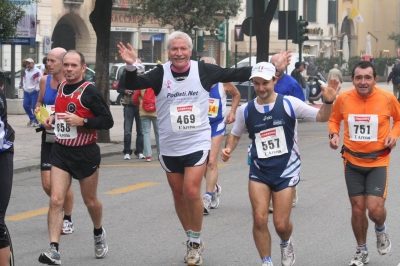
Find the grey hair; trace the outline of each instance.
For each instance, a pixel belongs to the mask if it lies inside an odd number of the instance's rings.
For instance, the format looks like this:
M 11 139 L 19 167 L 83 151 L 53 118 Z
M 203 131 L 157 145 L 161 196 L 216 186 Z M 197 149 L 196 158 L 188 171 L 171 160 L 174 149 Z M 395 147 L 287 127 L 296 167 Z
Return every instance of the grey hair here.
M 190 51 L 194 50 L 193 49 L 193 46 L 191 37 L 187 34 L 183 32 L 179 31 L 174 31 L 174 32 L 170 34 L 167 40 L 167 47 L 168 51 L 170 48 L 170 44 L 172 40 L 182 39 L 186 41 L 189 47 Z

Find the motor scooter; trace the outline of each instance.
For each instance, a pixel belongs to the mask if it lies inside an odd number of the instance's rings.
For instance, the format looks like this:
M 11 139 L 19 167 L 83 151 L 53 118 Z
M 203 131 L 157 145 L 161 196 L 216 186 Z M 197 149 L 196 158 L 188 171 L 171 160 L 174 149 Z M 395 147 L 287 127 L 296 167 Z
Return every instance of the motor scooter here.
M 308 98 L 309 103 L 314 104 L 314 101 L 317 101 L 321 99 L 323 101 L 322 95 L 322 91 L 318 82 L 319 79 L 325 83 L 327 83 L 327 82 L 323 75 L 319 72 L 317 72 L 316 76 L 309 76 L 309 77 L 307 81 L 309 85 L 309 90 L 310 90 Z

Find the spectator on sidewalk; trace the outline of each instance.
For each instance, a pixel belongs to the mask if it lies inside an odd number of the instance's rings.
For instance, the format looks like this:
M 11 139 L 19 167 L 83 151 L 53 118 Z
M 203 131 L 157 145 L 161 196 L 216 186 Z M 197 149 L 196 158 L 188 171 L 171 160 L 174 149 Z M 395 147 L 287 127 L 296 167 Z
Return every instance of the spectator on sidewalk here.
M 24 92 L 23 107 L 25 111 L 29 118 L 28 126 L 38 127 L 38 123 L 32 111 L 35 109 L 39 93 L 39 85 L 40 79 L 43 75 L 41 71 L 36 67 L 33 58 L 29 58 L 24 61 L 26 61 L 26 68 L 25 72 L 23 76 L 23 86 Z
M 295 68 L 292 72 L 291 75 L 297 82 L 300 86 L 301 87 L 302 87 L 305 99 L 305 101 L 308 97 L 307 93 L 306 92 L 306 83 L 305 79 L 302 74 L 302 73 L 304 69 L 304 63 L 302 62 L 296 62 L 295 64 Z
M 133 150 L 131 149 L 132 131 L 133 123 L 136 119 L 136 131 L 137 135 L 136 140 L 136 146 L 134 154 L 136 155 L 138 159 L 145 159 L 145 156 L 143 155 L 144 143 L 144 139 L 141 122 L 139 111 L 139 107 L 134 104 L 132 100 L 133 96 L 133 90 L 129 90 L 125 88 L 125 78 L 126 72 L 124 71 L 119 80 L 117 92 L 124 95 L 123 97 L 124 115 L 124 149 L 123 151 L 125 160 L 130 160 Z
M 339 68 L 338 69 L 338 64 L 334 64 L 334 66 L 329 72 L 327 80 L 329 83 L 329 80 L 334 78 L 339 80 L 341 84 L 343 81 L 343 79 L 342 74 Z
M 153 124 L 153 128 L 156 142 L 157 150 L 157 158 L 160 153 L 159 148 L 159 131 L 157 117 L 155 102 L 155 96 L 154 92 L 152 88 L 148 88 L 144 90 L 136 90 L 133 97 L 133 101 L 136 106 L 138 106 L 144 139 L 143 143 L 144 145 L 144 154 L 146 162 L 151 162 L 152 156 L 152 151 L 150 139 L 150 135 L 151 123 Z
M 399 99 L 399 95 L 400 75 L 400 59 L 396 59 L 395 64 L 392 69 L 392 70 L 387 79 L 387 85 L 392 79 L 393 87 L 393 93 L 397 99 Z

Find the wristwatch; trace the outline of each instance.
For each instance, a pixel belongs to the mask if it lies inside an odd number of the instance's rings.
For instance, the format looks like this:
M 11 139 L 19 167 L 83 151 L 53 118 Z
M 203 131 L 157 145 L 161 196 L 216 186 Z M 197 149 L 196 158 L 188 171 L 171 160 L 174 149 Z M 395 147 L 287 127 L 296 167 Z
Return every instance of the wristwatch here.
M 85 119 L 84 117 L 83 122 L 85 126 L 88 122 L 88 119 L 86 118 Z
M 330 140 L 334 137 L 335 136 L 333 135 L 337 133 L 333 133 L 329 134 L 329 138 Z

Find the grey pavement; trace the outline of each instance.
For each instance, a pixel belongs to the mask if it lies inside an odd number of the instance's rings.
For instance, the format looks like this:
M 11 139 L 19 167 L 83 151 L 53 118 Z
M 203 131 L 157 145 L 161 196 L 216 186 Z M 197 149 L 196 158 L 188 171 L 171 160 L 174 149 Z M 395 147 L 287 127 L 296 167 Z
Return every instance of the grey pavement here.
M 38 169 L 40 165 L 40 155 L 41 133 L 35 133 L 35 128 L 27 126 L 28 118 L 24 112 L 22 106 L 22 99 L 7 99 L 8 107 L 8 119 L 10 124 L 14 129 L 16 133 L 16 138 L 14 144 L 15 153 L 14 154 L 14 173 L 16 173 Z M 124 134 L 123 129 L 123 106 L 110 106 L 111 111 L 114 119 L 114 126 L 110 130 L 111 143 L 98 143 L 101 149 L 102 157 L 120 154 L 123 158 L 123 138 Z M 392 84 L 387 85 L 386 82 L 380 82 L 376 85 L 382 89 L 392 92 Z M 353 87 L 351 82 L 344 82 L 341 87 L 342 87 L 341 92 L 351 89 Z M 134 123 L 132 133 L 132 148 L 134 149 L 136 134 Z M 155 139 L 154 134 L 151 129 L 151 138 L 152 146 L 155 146 Z M 227 132 L 230 132 L 232 125 L 228 125 Z

